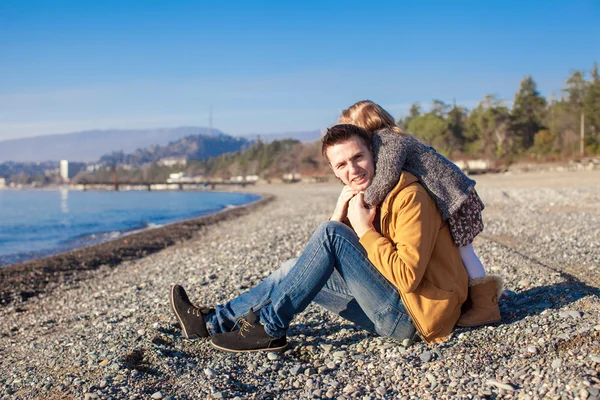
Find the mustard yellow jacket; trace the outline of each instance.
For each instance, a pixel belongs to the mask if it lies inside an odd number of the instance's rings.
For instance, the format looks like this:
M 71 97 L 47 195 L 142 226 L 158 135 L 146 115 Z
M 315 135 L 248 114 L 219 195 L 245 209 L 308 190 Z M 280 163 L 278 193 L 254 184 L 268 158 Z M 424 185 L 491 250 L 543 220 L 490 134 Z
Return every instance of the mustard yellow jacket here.
M 468 288 L 468 276 L 447 225 L 442 219 L 435 202 L 415 176 L 403 170 L 399 182 L 382 203 L 380 219 L 381 234 L 374 230 L 369 230 L 360 238 L 360 242 L 367 251 L 369 259 L 379 271 L 383 275 L 398 288 L 404 305 L 417 329 L 427 342 L 441 342 L 449 336 L 460 315 L 461 307 L 467 296 Z

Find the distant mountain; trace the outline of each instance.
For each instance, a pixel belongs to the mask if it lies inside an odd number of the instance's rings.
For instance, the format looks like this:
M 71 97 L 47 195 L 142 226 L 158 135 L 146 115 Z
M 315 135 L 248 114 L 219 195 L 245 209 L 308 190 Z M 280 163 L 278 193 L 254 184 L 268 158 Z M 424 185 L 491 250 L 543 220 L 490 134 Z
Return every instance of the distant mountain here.
M 94 130 L 65 134 L 57 134 L 10 140 L 0 142 L 0 161 L 29 162 L 55 161 L 63 159 L 86 162 L 98 160 L 102 155 L 116 151 L 121 151 L 125 153 L 131 153 L 138 149 L 156 145 L 165 145 L 172 141 L 188 136 L 200 134 L 210 136 L 224 135 L 220 130 L 203 127 L 180 127 L 176 128 L 142 129 L 130 130 L 113 129 L 109 130 Z
M 221 133 L 214 135 L 191 135 L 175 141 L 169 142 L 166 146 L 154 145 L 144 148 L 138 149 L 133 153 L 115 152 L 101 156 L 99 161 L 106 165 L 115 165 L 126 164 L 136 167 L 165 158 L 185 158 L 191 160 L 205 160 L 210 158 L 219 156 L 224 153 L 231 153 L 241 151 L 246 149 L 250 146 L 251 142 L 245 138 L 239 137 L 234 137 Z
M 162 146 L 182 138 L 197 135 L 215 136 L 224 135 L 222 131 L 205 127 L 179 127 L 177 128 L 139 129 L 127 130 L 120 129 L 102 130 L 94 130 L 63 134 L 56 134 L 25 138 L 0 141 L 0 163 L 5 161 L 22 162 L 32 162 L 55 161 L 66 159 L 72 161 L 90 162 L 98 160 L 102 156 L 113 152 L 132 153 L 139 149 L 155 145 Z M 303 142 L 311 142 L 320 138 L 320 130 L 309 131 L 244 135 L 240 137 L 252 142 L 260 136 L 262 142 L 270 142 L 274 140 L 293 139 Z

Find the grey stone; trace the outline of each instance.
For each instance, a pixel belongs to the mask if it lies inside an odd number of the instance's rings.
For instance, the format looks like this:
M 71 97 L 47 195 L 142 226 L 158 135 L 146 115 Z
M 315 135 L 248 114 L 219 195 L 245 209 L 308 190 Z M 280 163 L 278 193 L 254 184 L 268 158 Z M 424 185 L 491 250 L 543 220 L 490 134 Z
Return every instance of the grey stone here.
M 434 375 L 430 373 L 427 373 L 425 376 L 428 381 L 430 382 L 431 388 L 433 388 L 437 386 L 437 381 Z
M 333 353 L 333 357 L 334 359 L 338 359 L 345 358 L 347 354 L 347 352 L 343 350 L 341 351 L 337 351 Z
M 498 381 L 495 379 L 488 379 L 485 383 L 489 386 L 494 386 L 500 389 L 506 390 L 507 391 L 511 391 L 511 392 L 515 390 L 515 388 L 513 385 L 505 383 Z
M 572 310 L 564 310 L 559 312 L 559 316 L 562 318 L 566 318 L 570 317 L 574 319 L 580 319 L 582 315 L 582 313 L 578 311 Z
M 218 375 L 217 374 L 216 371 L 211 368 L 205 368 L 203 371 L 206 377 L 207 376 L 209 378 L 213 378 Z
M 385 396 L 388 392 L 388 391 L 385 387 L 379 386 L 376 390 L 376 392 L 382 396 Z
M 429 362 L 432 358 L 432 353 L 429 351 L 425 351 L 421 353 L 420 357 L 421 361 L 425 362 Z
M 151 397 L 152 399 L 157 400 L 163 399 L 163 394 L 159 391 L 156 392 L 151 395 Z
M 298 365 L 293 367 L 290 369 L 290 373 L 293 377 L 294 376 L 298 375 L 302 373 L 303 369 L 301 366 Z

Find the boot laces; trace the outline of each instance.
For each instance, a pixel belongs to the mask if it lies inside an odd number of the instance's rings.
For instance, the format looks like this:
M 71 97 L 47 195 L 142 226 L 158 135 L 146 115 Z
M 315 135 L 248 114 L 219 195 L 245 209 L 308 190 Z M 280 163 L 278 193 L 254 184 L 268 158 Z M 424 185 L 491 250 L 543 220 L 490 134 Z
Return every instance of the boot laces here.
M 203 314 L 202 309 L 201 309 L 198 307 L 192 306 L 187 309 L 187 313 L 190 314 L 191 314 L 197 317 L 201 317 L 201 314 Z
M 242 337 L 246 337 L 245 333 L 249 332 L 251 328 L 254 328 L 254 325 L 249 322 L 245 319 L 243 318 L 239 318 L 233 328 L 234 330 L 237 325 L 241 324 L 240 330 L 238 331 L 239 333 Z

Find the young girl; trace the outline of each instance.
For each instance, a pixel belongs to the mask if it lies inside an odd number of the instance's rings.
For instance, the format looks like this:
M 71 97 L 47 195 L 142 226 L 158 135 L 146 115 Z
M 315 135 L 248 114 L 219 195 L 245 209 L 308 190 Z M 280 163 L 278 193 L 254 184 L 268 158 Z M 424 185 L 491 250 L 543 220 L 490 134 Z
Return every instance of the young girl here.
M 502 291 L 502 278 L 494 276 L 486 276 L 483 266 L 473 249 L 472 240 L 484 229 L 481 215 L 484 205 L 474 189 L 475 181 L 469 178 L 453 163 L 437 152 L 431 147 L 423 144 L 414 137 L 406 134 L 396 125 L 393 117 L 380 106 L 367 100 L 356 103 L 342 112 L 339 123 L 357 125 L 372 134 L 375 166 L 375 175 L 370 186 L 365 192 L 365 202 L 370 206 L 378 205 L 398 182 L 402 169 L 415 175 L 432 196 L 437 204 L 443 220 L 447 221 L 451 234 L 459 250 L 460 255 L 469 276 L 469 298 L 463 307 L 463 312 L 457 324 L 459 326 L 475 326 L 498 322 L 501 320 L 498 304 L 498 297 Z

